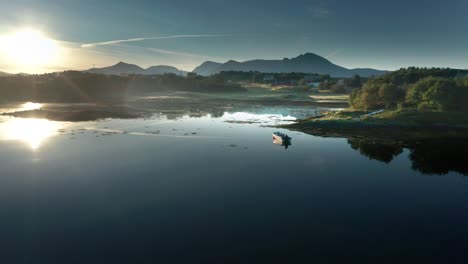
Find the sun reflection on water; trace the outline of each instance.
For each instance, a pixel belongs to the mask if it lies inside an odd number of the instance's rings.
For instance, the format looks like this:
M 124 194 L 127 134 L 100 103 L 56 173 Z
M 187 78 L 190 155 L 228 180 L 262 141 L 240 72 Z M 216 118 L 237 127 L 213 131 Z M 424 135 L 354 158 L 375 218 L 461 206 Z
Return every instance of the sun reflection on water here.
M 15 140 L 20 141 L 28 145 L 31 149 L 35 150 L 39 149 L 42 144 L 49 138 L 58 134 L 58 130 L 61 128 L 61 124 L 59 122 L 55 122 L 44 119 L 29 119 L 13 118 L 1 123 L 0 124 L 0 138 L 4 140 Z
M 28 102 L 21 105 L 21 110 L 25 111 L 36 110 L 41 108 L 42 106 L 42 104 L 38 103 Z

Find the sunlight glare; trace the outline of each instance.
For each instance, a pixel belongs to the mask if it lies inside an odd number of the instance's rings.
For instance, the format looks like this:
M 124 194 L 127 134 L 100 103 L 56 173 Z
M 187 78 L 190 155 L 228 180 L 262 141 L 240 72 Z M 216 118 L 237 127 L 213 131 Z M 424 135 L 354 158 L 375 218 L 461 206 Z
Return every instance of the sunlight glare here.
M 21 110 L 24 111 L 38 110 L 39 109 L 42 107 L 42 104 L 38 103 L 28 102 L 21 105 Z
M 27 144 L 31 149 L 36 150 L 42 145 L 45 140 L 57 134 L 60 127 L 60 123 L 51 121 L 44 119 L 17 119 L 15 118 L 0 124 L 0 135 L 3 140 L 15 140 L 23 142 Z
M 21 66 L 43 66 L 50 65 L 56 59 L 59 48 L 57 42 L 45 36 L 41 33 L 33 30 L 27 29 L 9 35 L 1 36 L 0 39 L 0 47 L 1 51 L 8 61 L 10 63 Z

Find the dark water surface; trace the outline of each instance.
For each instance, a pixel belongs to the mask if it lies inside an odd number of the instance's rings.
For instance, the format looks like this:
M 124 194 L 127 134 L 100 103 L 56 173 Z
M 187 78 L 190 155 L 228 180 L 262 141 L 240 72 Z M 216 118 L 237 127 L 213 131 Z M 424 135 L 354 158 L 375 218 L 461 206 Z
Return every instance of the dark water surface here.
M 272 144 L 272 134 L 276 129 L 261 126 L 275 124 L 293 117 L 275 114 L 227 113 L 221 117 L 182 118 L 170 120 L 163 116 L 144 119 L 73 123 L 28 119 L 1 118 L 0 123 L 0 263 L 270 263 L 395 263 L 412 262 L 465 263 L 468 258 L 468 199 L 467 146 L 459 143 L 423 143 L 412 149 L 372 142 L 316 137 L 302 133 L 284 130 L 294 139 L 288 149 Z

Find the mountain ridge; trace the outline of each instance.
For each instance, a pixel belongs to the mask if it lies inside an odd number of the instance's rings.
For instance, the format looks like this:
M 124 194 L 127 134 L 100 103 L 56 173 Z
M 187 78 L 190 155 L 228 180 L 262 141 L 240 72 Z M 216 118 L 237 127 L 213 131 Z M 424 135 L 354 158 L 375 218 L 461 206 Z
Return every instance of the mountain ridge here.
M 230 60 L 224 63 L 221 63 L 209 61 L 203 63 L 194 69 L 193 72 L 205 76 L 212 75 L 224 71 L 256 71 L 268 73 L 296 72 L 326 74 L 329 74 L 333 77 L 350 77 L 356 74 L 365 77 L 382 75 L 388 72 L 388 71 L 366 68 L 347 69 L 347 68 L 334 64 L 325 58 L 313 53 L 305 53 L 293 58 L 285 58 L 281 60 L 267 60 L 257 59 L 240 62 L 234 60 Z
M 187 72 L 178 69 L 172 66 L 165 65 L 161 65 L 151 66 L 145 69 L 135 64 L 131 64 L 120 61 L 117 64 L 106 67 L 98 68 L 92 68 L 84 71 L 87 72 L 100 74 L 113 75 L 131 74 L 148 75 L 153 75 L 171 73 L 179 75 L 181 74 L 186 76 Z

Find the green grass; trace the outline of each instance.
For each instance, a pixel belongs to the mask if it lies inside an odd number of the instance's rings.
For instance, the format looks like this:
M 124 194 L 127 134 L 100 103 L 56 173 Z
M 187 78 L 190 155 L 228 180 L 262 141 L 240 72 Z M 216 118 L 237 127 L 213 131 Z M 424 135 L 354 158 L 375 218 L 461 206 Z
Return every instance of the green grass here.
M 453 139 L 459 139 L 466 140 L 468 136 L 468 114 L 459 112 L 422 112 L 412 109 L 389 111 L 374 116 L 362 117 L 369 112 L 361 111 L 354 111 L 348 110 L 323 113 L 324 116 L 302 120 L 297 123 L 280 126 L 288 129 L 295 130 L 317 136 L 330 137 L 360 138 L 380 140 L 394 140 L 405 142 L 412 140 Z
M 366 111 L 358 111 L 350 109 L 348 109 L 341 111 L 331 111 L 324 113 L 323 117 L 303 120 L 304 123 L 310 121 L 317 122 L 321 122 L 325 121 L 329 122 L 352 121 L 358 123 L 368 124 L 397 125 L 445 125 L 468 126 L 468 114 L 461 112 L 440 112 L 436 111 L 430 112 L 422 112 L 415 109 L 403 109 L 388 111 L 372 116 L 365 116 L 370 112 Z
M 433 124 L 439 124 L 462 125 L 468 125 L 468 113 L 458 112 L 447 112 L 435 111 L 423 112 L 413 109 L 404 109 L 402 110 L 387 111 L 380 114 L 374 116 L 370 118 L 370 120 L 385 121 L 403 121 L 412 124 L 418 124 L 422 125 Z
M 329 100 L 336 101 L 348 101 L 349 97 L 349 95 L 347 94 L 314 94 L 309 97 L 311 98 L 318 101 L 318 100 L 322 100 L 331 101 Z

